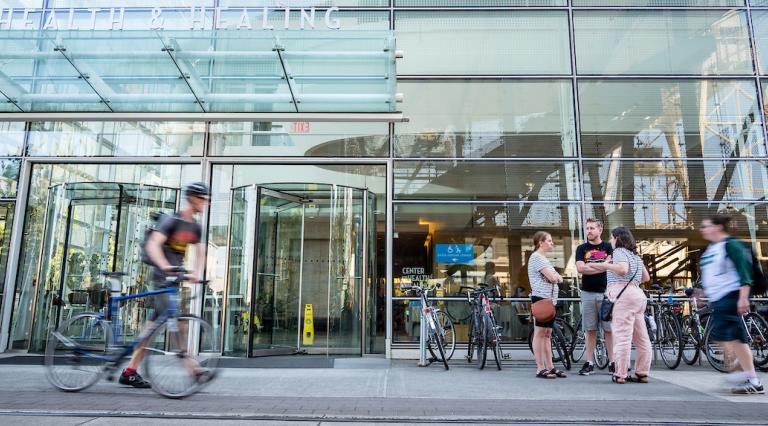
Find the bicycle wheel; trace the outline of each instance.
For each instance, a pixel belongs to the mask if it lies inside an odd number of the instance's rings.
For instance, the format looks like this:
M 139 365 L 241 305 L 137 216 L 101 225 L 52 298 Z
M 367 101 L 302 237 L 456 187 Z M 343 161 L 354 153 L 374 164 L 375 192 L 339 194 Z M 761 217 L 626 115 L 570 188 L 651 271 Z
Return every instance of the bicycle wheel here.
M 571 354 L 571 358 L 574 363 L 578 363 L 584 356 L 586 352 L 586 344 L 585 335 L 584 331 L 580 328 L 576 334 L 576 336 Z
M 434 360 L 443 363 L 446 370 L 450 369 L 449 368 L 440 326 L 437 322 L 436 314 L 432 313 L 428 324 L 428 337 L 426 344 Z
M 568 357 L 571 358 L 574 348 L 576 340 L 576 333 L 573 328 L 568 322 L 564 321 L 559 321 L 560 330 L 563 336 L 565 345 L 568 352 Z
M 658 331 L 658 343 L 661 357 L 665 365 L 670 369 L 674 369 L 679 366 L 682 356 L 682 341 L 680 337 L 680 331 L 678 323 L 670 314 L 665 312 L 659 317 L 660 321 Z
M 693 365 L 698 361 L 700 354 L 700 339 L 698 327 L 693 317 L 689 316 L 685 316 L 682 321 L 683 327 L 681 331 L 681 339 L 683 340 L 682 357 L 686 364 Z
M 468 339 L 467 362 L 471 364 L 473 359 L 473 353 L 475 344 L 476 337 L 477 339 L 477 334 L 475 328 L 475 322 L 474 315 L 470 317 L 468 327 L 468 332 L 469 334 Z
M 750 345 L 753 355 L 755 365 L 759 367 L 768 363 L 768 324 L 763 317 L 756 313 L 752 312 L 746 315 L 744 319 L 751 340 Z
M 154 391 L 168 398 L 183 398 L 198 391 L 215 377 L 220 354 L 217 341 L 210 325 L 199 317 L 191 316 L 181 316 L 177 318 L 171 318 L 159 326 L 142 345 L 145 351 L 144 364 L 145 373 Z
M 601 370 L 605 369 L 609 365 L 610 359 L 603 331 L 598 329 L 598 334 L 596 340 L 596 345 L 594 357 L 595 365 Z
M 476 363 L 478 368 L 482 370 L 485 367 L 487 355 L 488 335 L 488 327 L 486 324 L 487 319 L 483 315 L 482 322 L 478 328 L 478 335 L 476 341 Z
M 553 328 L 552 339 L 551 337 L 553 352 L 553 362 L 561 362 L 566 370 L 570 370 L 571 366 L 570 355 L 568 351 L 568 344 L 567 344 L 561 328 L 556 325 Z M 555 361 L 555 353 L 559 354 L 557 355 L 557 361 Z
M 435 318 L 438 330 L 438 335 L 442 343 L 445 354 L 445 359 L 450 360 L 455 352 L 456 342 L 455 329 L 452 321 L 448 315 L 445 312 L 439 311 L 435 313 Z
M 490 325 L 489 335 L 491 339 L 490 345 L 491 344 L 495 362 L 498 370 L 502 369 L 501 363 L 502 359 L 501 346 L 501 339 L 495 324 L 492 320 L 489 325 Z
M 708 327 L 706 331 L 704 343 L 704 349 L 705 355 L 710 365 L 718 371 L 725 373 L 728 369 L 725 352 L 722 346 L 716 342 L 711 341 L 711 329 Z
M 60 390 L 73 392 L 85 389 L 97 382 L 103 372 L 112 344 L 112 332 L 108 322 L 104 321 L 100 315 L 93 313 L 82 313 L 67 320 L 55 331 L 51 335 L 47 343 L 45 355 L 46 376 L 51 384 Z

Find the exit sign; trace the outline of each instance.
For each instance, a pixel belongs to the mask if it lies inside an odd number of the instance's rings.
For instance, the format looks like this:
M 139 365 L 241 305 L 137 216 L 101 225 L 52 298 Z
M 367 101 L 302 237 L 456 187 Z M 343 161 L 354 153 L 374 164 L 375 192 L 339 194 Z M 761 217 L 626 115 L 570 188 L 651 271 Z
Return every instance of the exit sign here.
M 310 133 L 311 129 L 311 123 L 309 122 L 293 122 L 291 125 L 291 129 L 292 133 Z

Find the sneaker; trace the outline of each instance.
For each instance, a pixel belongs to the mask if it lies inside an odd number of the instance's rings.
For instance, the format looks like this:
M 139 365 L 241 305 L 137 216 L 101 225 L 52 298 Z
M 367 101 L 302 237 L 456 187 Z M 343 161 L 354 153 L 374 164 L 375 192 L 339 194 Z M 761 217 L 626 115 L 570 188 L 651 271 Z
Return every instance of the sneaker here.
M 583 376 L 587 376 L 591 375 L 594 371 L 594 369 L 593 365 L 589 362 L 585 362 L 583 366 L 579 371 L 578 374 Z
M 133 374 L 127 375 L 124 373 L 120 374 L 119 383 L 123 385 L 131 386 L 137 388 L 147 388 L 151 387 L 150 383 L 142 378 L 138 373 L 134 372 Z
M 615 373 L 616 367 L 615 369 L 615 364 L 614 362 L 610 362 L 609 367 L 608 365 L 608 370 L 611 374 Z
M 731 393 L 736 394 L 744 395 L 753 394 L 765 394 L 764 386 L 761 384 L 754 384 L 747 380 L 740 385 L 731 389 Z

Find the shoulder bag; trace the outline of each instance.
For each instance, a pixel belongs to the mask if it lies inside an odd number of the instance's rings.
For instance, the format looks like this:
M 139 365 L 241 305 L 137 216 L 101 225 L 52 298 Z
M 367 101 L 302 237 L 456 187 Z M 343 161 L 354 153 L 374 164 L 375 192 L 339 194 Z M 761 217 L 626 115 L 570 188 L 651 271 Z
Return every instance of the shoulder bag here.
M 619 293 L 614 301 L 611 301 L 605 294 L 600 307 L 600 318 L 602 321 L 609 322 L 612 320 L 612 313 L 614 306 L 615 302 L 619 299 L 628 286 L 632 282 L 636 275 L 638 271 L 636 270 L 632 276 L 627 282 L 621 292 Z
M 553 304 L 555 284 L 552 284 L 552 294 L 550 299 L 542 299 L 536 302 L 531 305 L 531 313 L 537 322 L 542 323 L 547 323 L 551 321 L 555 318 L 556 312 L 555 305 Z

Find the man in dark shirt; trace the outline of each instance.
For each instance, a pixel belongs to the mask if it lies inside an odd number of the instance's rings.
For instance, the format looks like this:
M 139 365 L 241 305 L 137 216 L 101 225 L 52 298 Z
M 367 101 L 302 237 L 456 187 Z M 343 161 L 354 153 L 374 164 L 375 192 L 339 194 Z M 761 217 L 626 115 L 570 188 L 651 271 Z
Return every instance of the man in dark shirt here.
M 608 261 L 613 251 L 611 244 L 600 239 L 603 231 L 603 225 L 599 220 L 591 218 L 586 221 L 585 228 L 587 242 L 579 245 L 576 251 L 576 265 L 578 272 L 582 274 L 581 304 L 582 308 L 582 324 L 585 335 L 586 345 L 586 362 L 578 374 L 583 375 L 591 375 L 594 371 L 593 361 L 596 347 L 598 325 L 603 328 L 609 360 L 612 356 L 613 346 L 610 323 L 600 321 L 599 314 L 600 308 L 607 285 L 607 277 L 606 272 L 590 267 L 590 263 L 595 263 Z
M 190 245 L 195 246 L 195 257 L 193 273 L 186 277 L 189 282 L 198 282 L 202 277 L 204 262 L 204 251 L 199 243 L 202 237 L 202 228 L 195 220 L 195 215 L 204 211 L 210 199 L 210 190 L 206 184 L 199 182 L 185 186 L 184 193 L 187 199 L 187 206 L 174 215 L 162 215 L 154 227 L 146 243 L 145 250 L 154 267 L 152 274 L 152 283 L 154 287 L 161 287 L 166 285 L 166 277 L 177 267 L 183 266 L 187 251 Z M 131 360 L 120 376 L 119 383 L 139 388 L 146 388 L 151 385 L 139 375 L 137 370 L 144 355 L 143 346 L 138 344 Z M 152 295 L 151 301 L 154 313 L 146 327 L 151 327 L 153 322 L 167 309 L 169 301 L 169 294 Z

